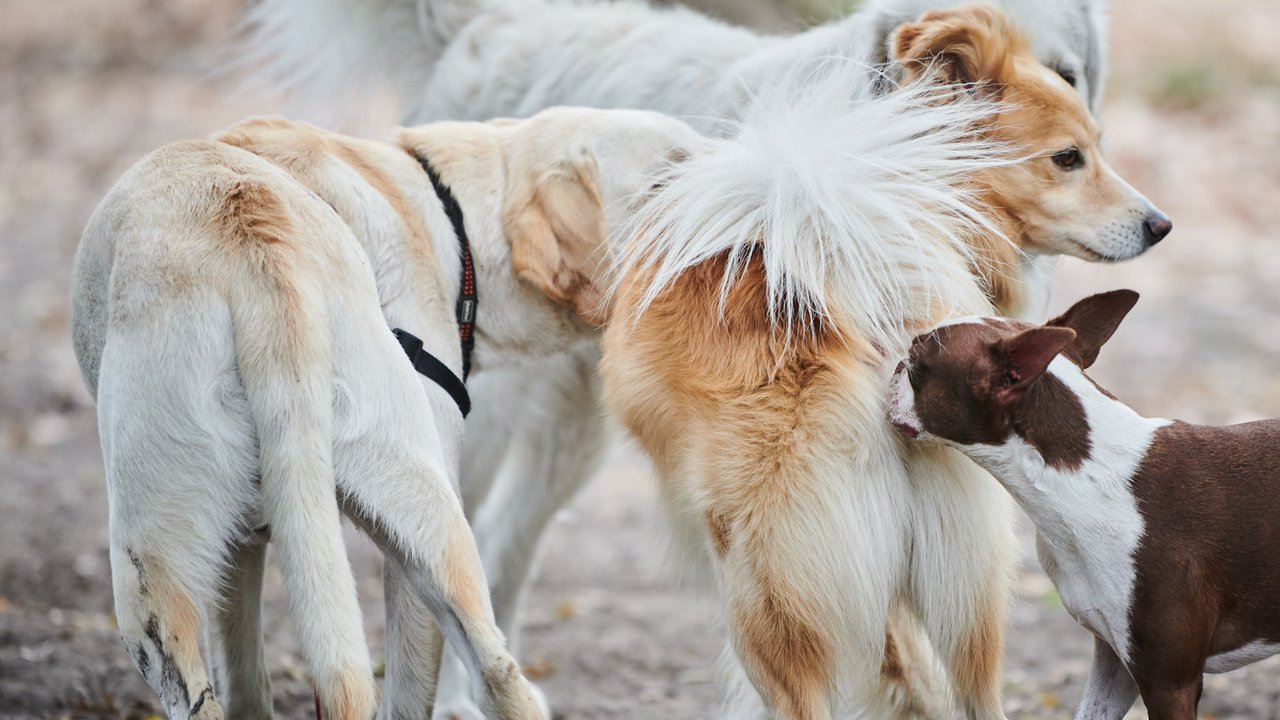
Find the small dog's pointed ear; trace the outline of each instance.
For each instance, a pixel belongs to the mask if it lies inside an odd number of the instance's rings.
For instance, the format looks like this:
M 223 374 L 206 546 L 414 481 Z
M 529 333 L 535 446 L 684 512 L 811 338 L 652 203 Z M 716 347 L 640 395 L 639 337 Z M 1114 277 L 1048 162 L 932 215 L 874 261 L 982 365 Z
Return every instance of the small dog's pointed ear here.
M 1120 289 L 1090 296 L 1079 301 L 1060 316 L 1048 322 L 1047 326 L 1073 329 L 1077 338 L 1065 353 L 1083 368 L 1088 368 L 1095 362 L 1101 347 L 1108 341 L 1124 318 L 1137 303 L 1140 294 L 1132 290 Z
M 1054 358 L 1071 344 L 1076 337 L 1075 332 L 1068 328 L 1050 327 L 1032 328 L 1003 342 L 999 352 L 1003 360 L 994 390 L 996 401 L 1002 404 L 1011 404 L 1020 398 L 1026 390 L 1043 375 Z

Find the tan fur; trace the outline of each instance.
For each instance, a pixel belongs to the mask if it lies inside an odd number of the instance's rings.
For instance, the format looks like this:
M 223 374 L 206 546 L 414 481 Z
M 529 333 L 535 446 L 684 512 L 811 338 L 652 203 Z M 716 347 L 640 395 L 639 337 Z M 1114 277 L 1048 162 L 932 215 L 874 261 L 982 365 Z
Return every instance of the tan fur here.
M 248 119 L 215 136 L 218 141 L 253 152 L 284 168 L 300 182 L 313 190 L 323 186 L 327 173 L 324 163 L 326 157 L 337 159 L 350 167 L 386 201 L 399 220 L 408 241 L 403 246 L 407 253 L 406 261 L 418 272 L 431 272 L 436 264 L 431 252 L 431 238 L 423 223 L 421 210 L 414 208 L 406 196 L 403 182 L 392 176 L 392 168 L 401 172 L 420 173 L 417 163 L 406 154 L 402 156 L 384 144 L 337 134 L 306 123 L 271 117 Z M 352 218 L 335 206 L 344 220 L 351 224 Z
M 1090 260 L 1112 260 L 1076 242 L 1065 248 L 1062 240 L 1051 237 L 1056 230 L 1084 215 L 1121 214 L 1135 202 L 1132 190 L 1118 178 L 1102 157 L 1099 127 L 1077 93 L 1059 76 L 1042 65 L 1031 52 L 1028 41 L 1006 15 L 982 3 L 926 12 L 918 21 L 900 26 L 891 41 L 895 59 L 905 67 L 909 81 L 931 69 L 942 72 L 949 81 L 969 84 L 977 96 L 999 99 L 999 110 L 985 128 L 990 137 L 1030 155 L 1029 159 L 1012 166 L 989 169 L 976 178 L 1003 234 L 1017 247 L 997 237 L 975 237 L 972 241 L 981 262 L 977 268 L 1002 315 L 1018 314 L 1026 300 L 1015 280 L 1020 252 L 1066 252 Z M 1070 146 L 1078 147 L 1087 164 L 1068 179 L 1054 166 L 1049 156 Z
M 222 231 L 220 235 L 231 241 L 245 244 L 258 243 L 268 244 L 283 243 L 293 229 L 283 204 L 266 184 L 258 181 L 244 180 L 227 189 L 222 205 L 211 222 Z
M 534 193 L 524 203 L 517 200 L 508 208 L 506 221 L 507 235 L 512 245 L 512 262 L 518 276 L 539 289 L 551 299 L 571 307 L 590 323 L 603 324 L 601 281 L 597 278 L 604 264 L 601 251 L 606 234 L 601 201 L 593 180 L 594 171 L 583 161 L 539 178 L 529 184 Z
M 963 696 L 988 696 L 992 702 L 999 703 L 1000 696 L 999 685 L 992 680 L 999 678 L 1003 645 L 1003 617 L 1004 611 L 999 598 L 991 598 L 987 612 L 979 613 L 979 623 L 962 639 L 961 654 L 962 660 L 957 666 L 961 670 L 952 677 L 958 692 Z
M 723 580 L 733 641 L 751 679 L 781 718 L 825 717 L 836 653 L 832 631 L 841 621 L 807 575 L 802 549 L 778 539 L 812 518 L 805 504 L 819 475 L 810 465 L 825 453 L 855 453 L 859 440 L 843 436 L 837 425 L 851 394 L 871 382 L 881 353 L 835 318 L 784 341 L 765 313 L 765 284 L 759 260 L 752 260 L 719 307 L 724 257 L 693 267 L 666 289 L 636 321 L 614 323 L 606 331 L 603 371 L 607 401 L 654 461 L 665 483 L 693 481 L 694 486 L 667 486 L 663 491 L 677 505 L 690 501 L 704 528 Z M 1078 143 L 1098 174 L 1085 182 L 1079 203 L 1120 202 L 1094 151 L 1097 129 L 1076 93 L 1032 57 L 1026 41 L 1002 15 L 980 5 L 929 13 L 897 34 L 894 48 L 917 75 L 929 64 L 1003 104 L 986 131 L 994 138 L 1052 154 L 1063 144 Z M 1023 250 L 1040 251 L 1037 234 L 1046 222 L 1040 198 L 1055 171 L 1046 155 L 1009 167 L 989 170 L 976 180 L 1011 243 L 996 237 L 972 237 L 976 272 L 996 307 L 1011 313 L 1027 302 L 1017 281 Z M 979 618 L 959 634 L 948 661 L 955 689 L 971 713 L 998 712 L 1004 583 L 997 577 L 973 603 Z M 930 661 L 898 613 L 889 615 L 880 674 L 887 686 L 906 688 Z M 616 318 L 632 318 L 647 277 L 624 278 L 611 311 Z M 934 708 L 904 708 L 928 716 Z
M 160 632 L 163 644 L 163 651 L 168 654 L 179 667 L 188 667 L 199 661 L 198 628 L 199 614 L 190 597 L 173 583 L 163 565 L 154 558 L 145 556 L 139 559 L 146 570 L 145 592 L 154 608 L 163 608 L 158 612 L 164 619 Z M 188 688 L 193 692 L 199 692 L 199 688 Z
M 490 618 L 492 614 L 486 592 L 487 586 L 476 552 L 474 540 L 468 526 L 461 524 L 454 529 L 450 542 L 445 545 L 440 570 L 443 586 L 465 617 L 475 619 Z
M 809 491 L 807 465 L 815 439 L 825 433 L 830 401 L 838 401 L 845 371 L 868 357 L 869 346 L 854 347 L 815 327 L 785 350 L 767 316 L 762 263 L 755 257 L 728 295 L 722 316 L 714 299 L 724 269 L 722 258 L 694 268 L 659 297 L 634 326 L 619 322 L 607 329 L 604 371 L 611 406 L 621 410 L 624 422 L 660 466 L 670 468 L 695 451 L 704 485 L 694 491 L 701 505 L 715 553 L 736 580 L 727 588 L 733 641 L 756 685 L 766 687 L 782 718 L 820 718 L 829 716 L 824 698 L 832 683 L 834 651 L 830 629 L 839 622 L 822 598 L 798 594 L 795 589 L 814 585 L 802 563 L 778 553 L 772 534 L 808 515 Z M 627 318 L 642 284 L 630 284 L 620 292 L 614 311 Z M 625 344 L 625 353 L 608 351 Z

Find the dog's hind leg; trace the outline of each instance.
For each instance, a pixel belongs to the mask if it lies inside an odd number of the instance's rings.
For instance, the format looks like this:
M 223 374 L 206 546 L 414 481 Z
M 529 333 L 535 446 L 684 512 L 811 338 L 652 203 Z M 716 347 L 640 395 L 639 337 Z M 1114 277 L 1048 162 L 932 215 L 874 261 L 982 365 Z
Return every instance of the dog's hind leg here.
M 443 638 L 428 607 L 421 601 L 396 557 L 387 553 L 384 564 L 384 588 L 386 611 L 386 675 L 383 688 L 383 697 L 378 716 L 379 720 L 429 720 L 434 711 L 438 675 L 443 647 Z
M 928 720 L 953 715 L 953 704 L 949 684 L 920 626 L 920 621 L 910 609 L 899 602 L 891 613 L 886 631 L 885 656 L 881 671 L 881 707 L 874 708 L 869 716 L 910 720 Z
M 160 698 L 166 714 L 171 720 L 220 720 L 224 717 L 201 659 L 199 644 L 199 612 L 191 596 L 180 587 L 164 560 L 138 546 L 127 544 L 113 533 L 110 550 L 117 621 L 121 637 L 137 668 Z
M 228 593 L 214 607 L 210 649 L 218 694 L 231 718 L 250 720 L 265 720 L 273 717 L 270 679 L 265 665 L 261 623 L 262 587 L 267 547 L 266 538 L 251 537 L 236 545 L 231 551 L 224 581 Z
M 487 588 L 475 544 L 457 498 L 431 469 L 405 472 L 395 484 L 372 478 L 363 479 L 358 490 L 351 485 L 344 485 L 344 502 L 348 512 L 403 570 L 403 576 L 434 617 L 438 627 L 469 668 L 473 693 L 486 717 L 507 720 L 535 720 L 543 717 L 516 662 L 508 653 L 493 618 Z
M 813 478 L 813 468 L 805 465 L 804 474 L 774 475 L 765 480 L 728 472 L 720 477 L 745 478 L 746 491 L 720 490 L 705 512 L 712 553 L 716 556 L 732 644 L 747 674 L 775 717 L 790 720 L 823 720 L 842 713 L 845 700 L 861 701 L 876 693 L 884 654 L 884 631 L 894 592 L 901 581 L 902 547 L 899 516 L 885 503 L 869 501 L 870 497 L 892 498 L 892 487 L 882 494 L 873 476 L 859 489 L 846 493 L 856 483 L 843 477 L 840 483 L 814 483 L 802 489 L 800 484 Z
M 475 407 L 468 420 L 461 488 L 491 591 L 495 616 L 513 655 L 519 657 L 519 602 L 532 570 L 541 537 L 553 517 L 583 487 L 599 466 L 605 444 L 605 424 L 600 417 L 596 371 L 599 352 L 595 343 L 511 369 L 505 368 L 476 375 L 471 384 Z M 475 713 L 469 697 L 465 667 L 455 654 L 449 653 L 441 675 L 439 713 L 445 717 L 472 717 Z M 516 409 L 501 400 L 520 394 L 527 400 Z
M 1012 518 L 1007 494 L 986 473 L 949 448 L 913 448 L 908 467 L 916 499 L 911 587 L 913 604 L 940 659 L 951 676 L 956 698 L 970 720 L 991 720 L 1005 717 L 1001 707 L 1000 671 L 1005 613 L 1013 564 Z
M 200 628 L 216 598 L 229 547 L 253 497 L 254 437 L 234 373 L 223 313 L 203 294 L 193 291 L 181 299 L 155 300 L 124 314 L 124 319 L 114 323 L 102 356 L 98 398 L 98 418 L 107 478 L 112 578 L 118 626 L 127 651 L 160 698 L 169 718 L 224 718 L 199 651 Z M 213 325 L 214 332 L 192 331 Z

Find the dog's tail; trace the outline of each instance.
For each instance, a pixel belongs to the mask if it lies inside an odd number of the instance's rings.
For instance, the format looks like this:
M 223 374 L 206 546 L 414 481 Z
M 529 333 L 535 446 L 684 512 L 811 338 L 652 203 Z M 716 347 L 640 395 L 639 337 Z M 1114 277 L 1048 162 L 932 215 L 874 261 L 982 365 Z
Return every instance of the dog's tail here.
M 235 245 L 246 268 L 236 292 L 228 297 L 237 366 L 257 433 L 262 509 L 276 548 L 295 631 L 326 713 L 329 717 L 370 717 L 376 701 L 353 575 L 342 536 L 333 457 L 333 348 L 327 291 L 315 274 L 297 270 L 312 265 L 312 258 L 300 258 L 289 236 L 296 233 L 296 207 L 292 209 L 269 188 L 249 178 L 227 191 L 220 216 L 231 219 L 226 232 L 238 234 Z
M 1006 150 L 981 138 L 975 128 L 993 109 L 960 91 L 921 82 L 879 98 L 850 90 L 866 86 L 853 63 L 831 59 L 817 70 L 794 75 L 753 99 L 734 138 L 718 141 L 710 150 L 676 164 L 619 240 L 614 276 L 618 283 L 645 278 L 646 287 L 634 309 L 640 313 L 686 270 L 713 257 L 727 257 L 721 301 L 754 254 L 763 259 L 770 319 L 787 334 L 820 319 L 835 319 L 823 325 L 857 332 L 886 353 L 902 348 L 904 327 L 921 327 L 950 312 L 983 312 L 989 307 L 971 271 L 973 237 L 998 235 L 969 180 L 972 173 L 1010 160 Z
M 355 97 L 368 97 L 372 90 L 389 86 L 394 90 L 419 92 L 445 48 L 461 29 L 488 6 L 529 0 L 260 0 L 251 6 L 243 21 L 243 37 L 232 64 L 251 72 L 260 83 L 288 92 L 304 108 L 319 108 L 321 102 L 332 105 L 336 96 L 346 105 Z

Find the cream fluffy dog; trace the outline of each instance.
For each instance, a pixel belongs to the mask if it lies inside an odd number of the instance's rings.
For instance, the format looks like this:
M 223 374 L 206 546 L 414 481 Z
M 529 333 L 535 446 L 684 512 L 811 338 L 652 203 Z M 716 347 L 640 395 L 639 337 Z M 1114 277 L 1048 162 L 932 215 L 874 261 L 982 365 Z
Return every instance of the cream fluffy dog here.
M 732 648 L 759 700 L 749 715 L 805 720 L 906 713 L 931 718 L 951 715 L 935 694 L 910 692 L 930 668 L 916 644 L 917 628 L 929 640 L 969 720 L 1002 718 L 999 666 L 1012 540 L 1007 502 L 992 479 L 956 452 L 905 445 L 886 423 L 883 387 L 910 338 L 952 316 L 1026 311 L 1030 264 L 1026 254 L 1077 253 L 1100 261 L 1135 257 L 1169 233 L 1170 221 L 1112 171 L 1100 152 L 1098 127 L 1069 83 L 1037 62 L 1026 40 L 1003 15 L 984 5 L 929 12 L 895 32 L 890 51 L 910 77 L 929 67 L 962 84 L 964 101 L 937 106 L 921 101 L 919 82 L 877 100 L 850 94 L 847 72 L 764 92 L 738 135 L 679 165 L 637 220 L 621 264 L 601 368 L 608 404 L 654 461 L 678 536 L 702 550 L 708 576 L 720 589 Z M 986 141 L 1017 149 L 1017 162 L 983 164 Z M 965 115 L 969 95 L 992 102 L 987 115 Z
M 366 720 L 374 714 L 374 686 L 353 579 L 340 533 L 340 511 L 369 533 L 387 555 L 388 663 L 382 718 L 428 717 L 443 635 L 469 668 L 474 700 L 488 718 L 542 717 L 494 622 L 485 577 L 456 492 L 463 426 L 460 409 L 442 387 L 416 374 L 390 329 L 406 328 L 457 375 L 462 362 L 454 306 L 460 283 L 459 242 L 420 159 L 428 161 L 462 208 L 481 293 L 475 361 L 478 369 L 552 353 L 590 336 L 602 289 L 594 281 L 607 225 L 617 223 L 670 154 L 687 155 L 702 138 L 685 124 L 652 112 L 551 110 L 528 120 L 440 124 L 402 130 L 392 143 L 353 139 L 282 119 L 249 120 L 207 141 L 178 142 L 153 152 L 124 175 L 91 218 L 77 253 L 73 277 L 72 322 L 76 352 L 88 387 L 96 398 L 109 493 L 110 548 L 116 609 L 124 645 L 172 718 L 270 717 L 270 684 L 263 664 L 259 613 L 265 534 L 276 544 L 295 628 L 327 719 Z M 215 673 L 205 669 L 197 639 L 211 629 Z

